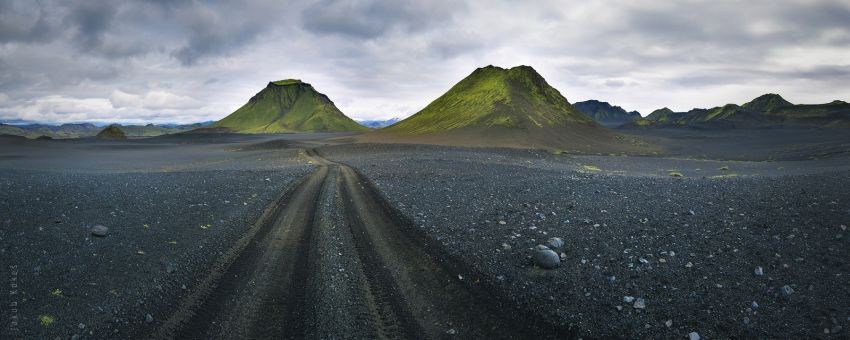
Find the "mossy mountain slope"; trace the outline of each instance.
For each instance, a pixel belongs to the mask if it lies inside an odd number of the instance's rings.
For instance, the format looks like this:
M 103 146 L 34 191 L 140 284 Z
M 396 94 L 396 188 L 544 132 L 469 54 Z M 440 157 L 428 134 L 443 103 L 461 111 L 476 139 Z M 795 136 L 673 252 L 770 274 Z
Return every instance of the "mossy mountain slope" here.
M 251 98 L 245 105 L 221 120 L 208 127 L 213 130 L 225 130 L 238 133 L 269 133 L 292 132 L 321 132 L 364 131 L 369 129 L 362 126 L 343 114 L 327 96 L 315 90 L 310 84 L 294 79 L 288 79 L 269 83 L 264 89 Z
M 627 153 L 642 154 L 656 152 L 654 147 L 636 138 L 617 134 L 601 126 L 591 118 L 577 110 L 557 90 L 552 87 L 530 66 L 522 66 L 506 69 L 492 66 L 477 69 L 423 109 L 410 117 L 393 125 L 356 137 L 362 142 L 425 144 L 449 145 L 471 147 L 498 147 L 548 149 L 561 152 L 596 153 Z
M 520 66 L 508 69 L 492 66 L 487 66 L 476 70 L 422 110 L 408 118 L 382 130 L 386 132 L 416 134 L 440 133 L 463 128 L 498 127 L 524 129 L 528 128 L 563 127 L 574 125 L 597 125 L 593 120 L 575 109 L 557 90 L 552 87 L 531 66 Z

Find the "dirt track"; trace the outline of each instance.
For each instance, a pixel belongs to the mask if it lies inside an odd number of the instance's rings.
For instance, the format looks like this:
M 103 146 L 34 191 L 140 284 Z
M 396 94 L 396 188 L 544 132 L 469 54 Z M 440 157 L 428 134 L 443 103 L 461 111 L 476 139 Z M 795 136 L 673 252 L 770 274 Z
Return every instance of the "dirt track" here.
M 324 159 L 311 149 L 304 153 L 317 165 L 317 169 L 285 192 L 235 246 L 222 256 L 197 288 L 180 302 L 176 312 L 150 336 L 157 338 L 256 338 L 353 337 L 386 338 L 438 338 L 453 335 L 493 338 L 512 338 L 534 336 L 564 336 L 568 331 L 557 326 L 536 324 L 532 316 L 519 316 L 486 286 L 480 286 L 476 279 L 453 274 L 458 269 L 440 262 L 425 238 L 421 237 L 385 202 L 377 191 L 349 166 Z M 344 294 L 322 292 L 324 285 L 337 285 Z M 309 283 L 329 277 L 341 279 L 337 282 Z M 351 249 L 351 254 L 344 254 L 340 249 Z

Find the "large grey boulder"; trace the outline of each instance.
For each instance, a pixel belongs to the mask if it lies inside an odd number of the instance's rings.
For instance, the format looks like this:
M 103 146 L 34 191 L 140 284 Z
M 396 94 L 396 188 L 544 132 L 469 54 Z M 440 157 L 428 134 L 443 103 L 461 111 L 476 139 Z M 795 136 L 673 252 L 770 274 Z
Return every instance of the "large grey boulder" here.
M 532 251 L 532 258 L 534 265 L 540 268 L 545 269 L 557 269 L 560 265 L 560 258 L 558 254 L 554 251 L 547 247 L 543 245 L 539 245 L 534 247 Z

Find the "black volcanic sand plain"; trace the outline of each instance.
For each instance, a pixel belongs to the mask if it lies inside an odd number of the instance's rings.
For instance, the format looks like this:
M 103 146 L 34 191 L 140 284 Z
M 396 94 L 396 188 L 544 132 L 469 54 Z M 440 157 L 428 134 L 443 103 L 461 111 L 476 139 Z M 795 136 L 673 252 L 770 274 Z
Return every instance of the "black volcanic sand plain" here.
M 3 337 L 83 338 L 181 336 L 220 338 L 232 333 L 258 337 L 284 334 L 311 337 L 416 337 L 683 338 L 693 331 L 705 338 L 847 338 L 850 327 L 850 230 L 850 161 L 847 136 L 839 130 L 662 130 L 619 131 L 653 142 L 664 153 L 654 156 L 572 155 L 549 151 L 387 144 L 342 144 L 338 134 L 176 136 L 124 141 L 28 141 L 7 138 L 0 142 L 0 249 L 3 259 L 2 278 L 16 278 L 19 295 L 3 299 L 18 302 L 19 331 L 10 334 L 8 310 L 3 310 Z M 284 287 L 252 285 L 278 242 L 298 247 L 294 268 L 268 280 Z M 531 248 L 552 236 L 565 239 L 564 258 L 559 269 L 543 270 L 531 265 Z M 254 311 L 285 311 L 286 326 L 270 322 Z M 281 220 L 253 229 L 277 202 L 284 202 L 272 216 Z M 219 271 L 218 283 L 204 296 L 197 288 Z M 89 228 L 97 223 L 110 227 L 108 237 L 92 237 Z M 276 307 L 255 296 L 285 296 Z M 294 239 L 286 225 L 306 225 Z M 220 260 L 233 256 L 235 265 L 220 270 Z M 625 297 L 645 300 L 645 308 L 635 308 Z M 233 320 L 233 310 L 254 318 Z M 286 209 L 315 212 L 298 217 Z M 240 248 L 246 234 L 257 234 Z M 439 316 L 428 315 L 431 310 L 447 311 Z
M 312 167 L 292 149 L 273 151 L 236 151 L 241 143 L 262 141 L 262 137 L 227 136 L 189 144 L 177 144 L 185 139 L 108 142 L 96 140 L 2 142 L 0 147 L 0 256 L 3 260 L 2 276 L 5 283 L 13 279 L 18 282 L 17 295 L 4 295 L 3 338 L 63 338 L 79 335 L 85 338 L 125 338 L 144 334 L 146 313 L 158 321 L 168 313 L 173 300 L 193 286 L 194 280 L 253 223 L 270 202 L 293 182 L 310 171 Z M 94 237 L 88 229 L 99 224 L 110 228 L 107 237 Z M 9 332 L 12 316 L 20 319 L 20 332 Z M 7 305 L 18 302 L 18 312 L 13 315 Z

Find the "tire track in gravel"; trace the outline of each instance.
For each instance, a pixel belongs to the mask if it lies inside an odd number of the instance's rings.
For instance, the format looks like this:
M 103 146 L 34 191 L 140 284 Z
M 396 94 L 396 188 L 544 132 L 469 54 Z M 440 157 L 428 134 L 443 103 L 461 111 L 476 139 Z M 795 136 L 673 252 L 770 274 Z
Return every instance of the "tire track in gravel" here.
M 322 160 L 323 164 L 336 164 L 339 168 L 342 194 L 346 213 L 359 255 L 363 261 L 370 287 L 380 287 L 379 304 L 375 318 L 381 320 L 387 308 L 395 322 L 389 323 L 386 335 L 392 338 L 441 338 L 455 336 L 498 339 L 574 337 L 573 332 L 566 327 L 548 324 L 513 307 L 504 304 L 507 299 L 502 299 L 495 295 L 496 290 L 478 282 L 470 282 L 457 272 L 472 272 L 457 261 L 454 265 L 448 265 L 440 259 L 446 260 L 445 254 L 437 250 L 408 222 L 387 203 L 376 188 L 351 167 L 323 159 L 312 149 L 307 155 Z M 406 332 L 396 332 L 391 328 L 396 324 L 403 324 Z
M 178 305 L 177 310 L 151 338 L 207 339 L 230 338 L 302 338 L 325 333 L 316 326 L 328 323 L 321 317 L 337 315 L 333 338 L 367 334 L 372 338 L 442 338 L 454 335 L 478 338 L 495 338 L 562 337 L 568 334 L 556 327 L 535 322 L 513 308 L 505 308 L 498 297 L 492 296 L 493 290 L 473 282 L 464 281 L 458 272 L 468 272 L 440 261 L 442 255 L 429 247 L 429 243 L 387 203 L 375 188 L 351 167 L 325 159 L 314 150 L 308 149 L 303 153 L 317 165 L 317 169 L 283 194 L 232 248 L 218 260 L 212 269 Z M 355 257 L 341 262 L 333 259 L 328 251 L 341 246 L 340 239 Z M 339 291 L 327 286 L 321 277 L 334 279 L 336 285 L 346 285 Z M 340 292 L 348 292 L 357 303 L 344 305 Z M 342 276 L 338 270 L 333 263 L 344 265 L 348 271 Z
M 215 282 L 214 287 L 207 292 L 202 292 L 195 299 L 204 302 L 184 301 L 178 309 L 187 311 L 175 314 L 168 323 L 172 327 L 164 327 L 155 338 L 266 338 L 297 337 L 304 334 L 303 323 L 300 319 L 305 308 L 304 294 L 306 278 L 309 273 L 309 250 L 318 198 L 328 172 L 328 166 L 322 166 L 304 179 L 281 200 L 269 208 L 274 214 L 265 225 L 261 226 L 244 249 L 236 250 L 237 256 L 221 274 L 211 273 L 219 279 L 207 279 Z M 175 333 L 167 328 L 178 329 Z

